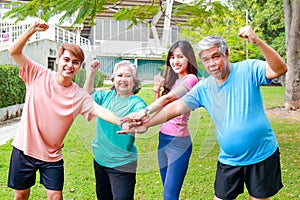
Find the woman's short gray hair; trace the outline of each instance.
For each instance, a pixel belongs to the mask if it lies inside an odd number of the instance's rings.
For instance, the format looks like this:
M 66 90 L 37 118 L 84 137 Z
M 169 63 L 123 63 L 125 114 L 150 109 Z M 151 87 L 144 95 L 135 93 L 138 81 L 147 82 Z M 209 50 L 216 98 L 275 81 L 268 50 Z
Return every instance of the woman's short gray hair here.
M 124 61 L 121 61 L 115 64 L 113 71 L 112 77 L 110 78 L 114 78 L 115 76 L 115 74 L 119 67 L 126 66 L 130 67 L 132 71 L 132 73 L 135 79 L 136 77 L 137 79 L 138 73 L 136 65 L 127 60 L 122 60 Z
M 200 57 L 201 52 L 205 50 L 209 49 L 213 47 L 217 47 L 219 48 L 219 52 L 223 54 L 224 56 L 226 55 L 226 51 L 228 47 L 227 46 L 226 42 L 222 37 L 216 36 L 208 36 L 202 39 L 202 40 L 198 42 L 197 47 L 198 54 Z
M 111 77 L 111 80 L 114 81 L 114 78 L 116 74 L 117 69 L 123 66 L 127 66 L 130 67 L 130 68 L 132 72 L 135 84 L 135 86 L 133 88 L 133 93 L 136 94 L 138 93 L 141 88 L 141 80 L 138 79 L 138 70 L 136 65 L 127 60 L 122 60 L 124 61 L 121 61 L 115 64 L 113 71 L 113 73 Z M 114 84 L 111 89 L 115 89 L 115 88 Z

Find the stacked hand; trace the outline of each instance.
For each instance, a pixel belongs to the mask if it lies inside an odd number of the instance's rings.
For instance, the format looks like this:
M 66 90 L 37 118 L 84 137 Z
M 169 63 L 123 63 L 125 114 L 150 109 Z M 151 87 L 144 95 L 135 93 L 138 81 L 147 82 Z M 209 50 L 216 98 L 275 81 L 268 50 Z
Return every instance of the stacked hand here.
M 143 117 L 139 118 L 139 112 L 135 112 L 137 113 L 132 113 L 120 120 L 123 122 L 122 126 L 122 130 L 118 131 L 118 134 L 136 133 L 143 133 L 147 131 L 148 127 L 149 126 L 147 126 L 150 121 L 150 119 L 147 115 Z
M 137 111 L 139 112 L 130 113 L 127 117 L 131 119 L 132 120 L 138 121 L 142 121 L 146 116 L 147 118 L 147 114 L 146 111 L 142 109 L 143 110 Z

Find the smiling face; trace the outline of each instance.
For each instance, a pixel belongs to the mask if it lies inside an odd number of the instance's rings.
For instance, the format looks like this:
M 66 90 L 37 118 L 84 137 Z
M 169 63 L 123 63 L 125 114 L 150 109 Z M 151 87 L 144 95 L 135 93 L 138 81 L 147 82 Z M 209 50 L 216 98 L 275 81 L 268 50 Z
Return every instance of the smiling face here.
M 113 81 L 115 87 L 116 93 L 117 91 L 118 96 L 125 97 L 127 97 L 133 95 L 133 89 L 135 85 L 135 82 L 132 70 L 129 66 L 125 65 L 122 65 L 116 69 L 114 76 Z
M 183 77 L 188 74 L 188 58 L 184 56 L 183 52 L 182 51 L 180 48 L 176 48 L 170 56 L 169 61 L 172 68 L 175 73 L 179 75 L 179 77 Z
M 58 58 L 57 57 L 56 63 L 58 64 L 58 68 L 57 75 L 59 78 L 59 83 L 63 83 L 61 82 L 67 83 L 72 81 L 72 79 L 75 75 L 80 69 L 82 63 L 81 63 L 80 59 L 75 56 L 68 51 L 69 50 L 64 50 L 63 54 Z
M 226 56 L 220 52 L 218 47 L 213 47 L 206 50 L 203 50 L 199 55 L 202 62 L 206 70 L 209 74 L 213 76 L 218 80 L 222 82 L 223 82 L 227 79 L 229 71 L 228 67 L 230 66 L 228 59 L 229 59 L 228 53 L 227 51 Z

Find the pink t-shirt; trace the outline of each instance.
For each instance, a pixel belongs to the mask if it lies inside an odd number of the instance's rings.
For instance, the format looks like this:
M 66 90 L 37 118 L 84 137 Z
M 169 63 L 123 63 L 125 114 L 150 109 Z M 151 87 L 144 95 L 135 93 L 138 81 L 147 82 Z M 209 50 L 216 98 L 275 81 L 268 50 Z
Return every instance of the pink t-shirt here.
M 185 137 L 190 135 L 188 128 L 188 121 L 190 114 L 190 112 L 184 114 L 174 118 L 162 124 L 160 131 L 161 132 L 167 135 L 181 137 Z M 189 74 L 184 77 L 185 78 L 179 79 L 177 80 L 172 88 L 173 89 L 179 86 L 183 86 L 189 90 L 191 90 L 194 85 L 198 82 L 198 78 L 194 75 L 193 74 Z
M 55 78 L 57 72 L 52 72 L 27 58 L 20 70 L 19 74 L 26 85 L 26 98 L 19 128 L 13 142 L 13 146 L 22 151 L 27 155 L 43 161 L 52 162 L 58 161 L 62 159 L 62 153 L 63 141 L 72 123 L 77 115 L 81 114 L 88 120 L 93 119 L 92 111 L 94 101 L 90 95 L 76 84 L 74 83 L 69 87 L 64 87 L 58 84 Z

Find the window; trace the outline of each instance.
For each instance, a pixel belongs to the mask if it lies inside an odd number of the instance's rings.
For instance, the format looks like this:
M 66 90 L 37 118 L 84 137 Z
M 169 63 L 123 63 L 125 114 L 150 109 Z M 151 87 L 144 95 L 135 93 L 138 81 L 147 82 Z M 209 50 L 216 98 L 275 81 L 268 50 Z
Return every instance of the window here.
M 118 40 L 125 41 L 123 40 L 132 41 L 147 41 L 149 37 L 149 31 L 147 25 L 141 23 L 128 29 L 127 29 L 131 22 L 125 21 L 120 21 L 98 18 L 100 19 L 96 19 L 96 36 L 95 34 L 96 40 Z

